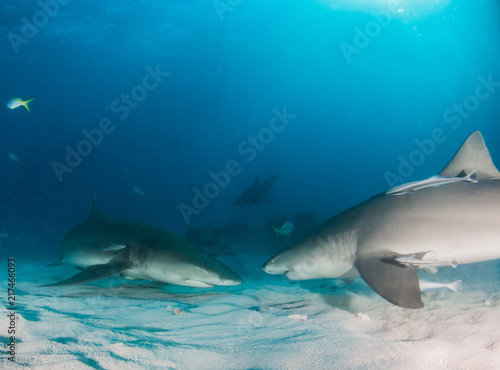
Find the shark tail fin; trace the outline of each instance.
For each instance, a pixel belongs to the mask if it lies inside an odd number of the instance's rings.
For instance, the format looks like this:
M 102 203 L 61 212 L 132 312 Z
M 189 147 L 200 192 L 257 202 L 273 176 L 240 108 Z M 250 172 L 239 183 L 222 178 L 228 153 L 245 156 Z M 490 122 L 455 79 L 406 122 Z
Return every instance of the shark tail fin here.
M 273 226 L 273 230 L 277 233 L 276 238 L 278 238 L 281 232 L 282 231 L 278 229 L 274 227 Z
M 30 111 L 28 104 L 34 99 L 36 98 L 34 97 L 31 98 L 26 100 L 22 102 L 22 104 L 28 111 L 29 113 Z
M 54 262 L 47 265 L 45 266 L 48 267 L 57 266 L 65 264 L 64 260 L 63 259 L 62 257 L 59 261 Z

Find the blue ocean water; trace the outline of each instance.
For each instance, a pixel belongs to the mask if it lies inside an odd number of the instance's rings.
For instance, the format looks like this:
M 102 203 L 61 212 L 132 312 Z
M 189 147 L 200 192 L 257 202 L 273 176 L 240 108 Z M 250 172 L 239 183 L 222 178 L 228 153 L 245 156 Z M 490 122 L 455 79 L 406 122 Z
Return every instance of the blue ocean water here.
M 412 16 L 412 4 L 403 2 L 395 15 L 383 16 L 389 7 L 381 4 L 363 11 L 316 1 L 232 2 L 127 2 L 113 3 L 60 1 L 46 11 L 39 3 L 19 2 L 2 5 L 2 95 L 5 103 L 16 95 L 24 99 L 36 96 L 29 113 L 22 107 L 12 111 L 4 107 L 0 112 L 2 159 L 2 219 L 13 229 L 53 234 L 53 240 L 87 214 L 94 194 L 105 211 L 143 220 L 182 234 L 188 225 L 178 207 L 182 203 L 192 206 L 193 188 L 201 189 L 211 180 L 209 173 L 224 170 L 228 161 L 237 160 L 242 170 L 199 214 L 188 218 L 192 225 L 223 224 L 235 219 L 245 222 L 261 222 L 271 216 L 285 216 L 305 210 L 316 210 L 321 220 L 389 187 L 384 174 L 388 171 L 398 175 L 399 156 L 407 158 L 416 147 L 414 141 L 428 139 L 435 128 L 443 129 L 447 137 L 407 179 L 423 178 L 439 171 L 470 132 L 481 129 L 494 158 L 499 158 L 498 138 L 499 103 L 498 85 L 487 99 L 468 103 L 473 111 L 459 123 L 443 114 L 474 93 L 481 77 L 499 81 L 499 9 L 496 1 L 482 1 L 471 4 L 451 2 L 431 11 L 421 2 Z M 250 210 L 235 209 L 230 202 L 258 176 L 267 177 L 277 172 L 275 201 Z M 264 146 L 251 161 L 237 150 L 239 145 L 270 125 L 274 109 L 297 116 L 271 139 L 264 135 Z M 113 129 L 98 146 L 84 147 L 81 163 L 57 174 L 52 164 L 66 165 L 67 147 L 75 149 L 85 137 L 81 131 L 97 129 L 102 119 L 110 119 Z M 148 74 L 148 67 L 169 75 L 143 97 L 139 88 L 129 107 L 123 100 Z M 149 195 L 144 198 L 132 190 L 135 185 Z M 23 162 L 11 161 L 8 152 L 16 154 Z
M 192 0 L 174 1 L 96 1 L 44 0 L 5 2 L 0 5 L 1 100 L 0 119 L 0 227 L 2 260 L 14 254 L 17 258 L 59 260 L 61 240 L 65 233 L 88 215 L 94 197 L 105 214 L 147 222 L 206 245 L 211 243 L 215 256 L 253 252 L 235 241 L 241 235 L 251 239 L 257 229 L 265 243 L 253 246 L 259 253 L 271 255 L 327 218 L 397 184 L 429 177 L 442 170 L 471 131 L 481 130 L 494 162 L 500 165 L 500 5 L 498 1 L 388 1 L 358 2 L 317 0 L 305 1 Z M 236 207 L 231 203 L 259 177 L 261 181 L 276 174 L 271 199 L 248 207 Z M 273 229 L 288 221 L 296 222 L 296 230 L 286 239 L 276 239 Z M 28 111 L 24 108 L 8 109 L 6 105 L 12 97 L 33 98 Z M 245 272 L 248 266 L 231 266 Z

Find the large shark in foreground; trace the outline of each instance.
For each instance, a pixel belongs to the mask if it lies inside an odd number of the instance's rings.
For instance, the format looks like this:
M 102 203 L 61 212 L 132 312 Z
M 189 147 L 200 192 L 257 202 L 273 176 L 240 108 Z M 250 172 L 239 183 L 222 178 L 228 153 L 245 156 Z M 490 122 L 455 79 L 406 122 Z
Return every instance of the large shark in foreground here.
M 135 280 L 147 280 L 193 287 L 212 287 L 216 285 L 227 286 L 237 285 L 241 283 L 241 278 L 227 267 L 206 253 L 182 239 L 162 229 L 146 224 L 131 220 L 119 219 L 108 217 L 101 213 L 94 202 L 90 216 L 67 233 L 62 241 L 63 255 L 61 260 L 50 265 L 66 263 L 72 264 L 84 271 L 66 280 L 47 286 L 59 286 L 85 283 L 102 279 L 119 274 L 126 279 Z
M 275 173 L 271 178 L 267 177 L 262 183 L 260 183 L 258 177 L 256 177 L 251 187 L 247 189 L 237 197 L 233 204 L 233 205 L 238 206 L 243 206 L 254 205 L 260 202 L 271 200 L 269 199 L 276 175 Z
M 423 308 L 418 275 L 418 268 L 434 268 L 441 266 L 481 262 L 500 258 L 500 173 L 493 164 L 480 132 L 476 131 L 470 135 L 445 169 L 433 181 L 423 180 L 421 185 L 413 184 L 404 192 L 388 192 L 374 197 L 326 221 L 297 244 L 269 259 L 262 269 L 271 274 L 285 274 L 289 279 L 298 280 L 341 277 L 358 272 L 373 290 L 393 304 L 407 308 Z M 474 172 L 477 182 L 471 180 L 469 175 Z

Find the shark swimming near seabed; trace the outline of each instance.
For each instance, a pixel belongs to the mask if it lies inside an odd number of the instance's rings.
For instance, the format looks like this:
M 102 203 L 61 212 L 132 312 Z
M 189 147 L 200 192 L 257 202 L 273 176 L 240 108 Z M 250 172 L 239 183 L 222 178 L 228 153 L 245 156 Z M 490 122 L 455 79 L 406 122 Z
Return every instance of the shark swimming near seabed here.
M 238 206 L 243 206 L 254 205 L 260 202 L 269 201 L 273 184 L 275 180 L 276 174 L 271 177 L 267 177 L 264 182 L 260 183 L 258 177 L 256 177 L 251 187 L 247 189 L 237 197 L 233 204 L 233 205 Z
M 269 274 L 285 274 L 290 280 L 300 280 L 342 277 L 358 273 L 375 292 L 388 301 L 401 307 L 417 309 L 423 307 L 418 272 L 420 268 L 425 269 L 500 259 L 500 173 L 494 165 L 480 132 L 476 131 L 469 136 L 450 162 L 439 174 L 439 186 L 424 179 L 421 184 L 411 183 L 410 190 L 402 195 L 398 192 L 379 194 L 329 219 L 296 244 L 269 259 L 262 268 Z M 474 181 L 462 180 L 456 177 L 466 177 L 474 172 Z M 443 178 L 454 179 L 447 183 Z
M 77 225 L 66 234 L 62 241 L 63 255 L 61 260 L 48 266 L 53 266 L 65 263 L 72 264 L 83 271 L 63 281 L 45 286 L 62 286 L 86 283 L 110 277 L 119 274 L 124 278 L 130 280 L 148 280 L 185 286 L 207 288 L 215 286 L 233 286 L 241 283 L 241 278 L 229 268 L 205 252 L 179 237 L 160 228 L 136 221 L 109 217 L 104 215 L 97 207 L 94 200 L 92 210 L 88 218 Z

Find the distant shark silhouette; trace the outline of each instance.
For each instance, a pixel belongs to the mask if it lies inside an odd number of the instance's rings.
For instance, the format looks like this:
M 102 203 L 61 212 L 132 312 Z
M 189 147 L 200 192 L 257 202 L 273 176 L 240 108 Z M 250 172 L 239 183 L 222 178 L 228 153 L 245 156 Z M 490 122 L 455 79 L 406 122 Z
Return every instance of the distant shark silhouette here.
M 272 200 L 269 198 L 276 175 L 275 173 L 271 178 L 267 177 L 263 183 L 259 183 L 258 177 L 256 177 L 251 187 L 249 188 L 239 195 L 233 203 L 233 205 L 238 206 L 243 206 L 254 205 L 260 202 Z
M 60 286 L 86 283 L 110 277 L 119 274 L 125 279 L 134 280 L 148 280 L 185 286 L 206 288 L 218 285 L 225 286 L 237 285 L 241 283 L 241 279 L 237 274 L 205 252 L 179 237 L 164 230 L 153 226 L 135 221 L 108 217 L 101 213 L 94 202 L 90 216 L 67 233 L 62 241 L 63 255 L 61 260 L 48 266 L 53 266 L 65 263 L 72 264 L 83 271 L 76 275 L 63 281 L 46 286 Z
M 480 132 L 476 131 L 469 136 L 452 160 L 436 177 L 398 187 L 387 192 L 376 196 L 331 218 L 316 228 L 300 242 L 269 259 L 262 268 L 269 274 L 285 274 L 289 279 L 300 280 L 342 277 L 359 273 L 371 288 L 391 303 L 406 308 L 423 308 L 418 273 L 419 268 L 435 270 L 438 266 L 453 266 L 491 260 L 500 259 L 500 173 L 494 165 Z M 474 173 L 474 178 L 466 175 Z

